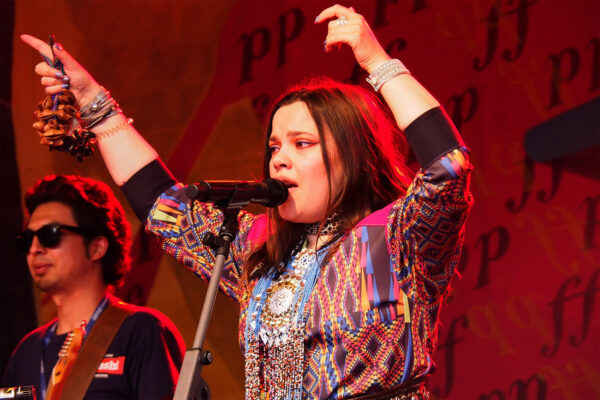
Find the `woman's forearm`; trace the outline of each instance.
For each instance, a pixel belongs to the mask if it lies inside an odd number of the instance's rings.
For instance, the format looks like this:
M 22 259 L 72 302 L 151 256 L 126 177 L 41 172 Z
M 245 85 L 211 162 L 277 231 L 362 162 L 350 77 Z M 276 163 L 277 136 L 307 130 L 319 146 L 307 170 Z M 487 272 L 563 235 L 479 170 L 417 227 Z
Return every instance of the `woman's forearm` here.
M 380 91 L 383 97 L 390 108 L 399 127 L 403 131 L 417 118 L 427 111 L 440 105 L 436 99 L 410 74 L 402 74 L 396 76 L 388 81 L 381 87 Z
M 104 160 L 106 166 L 113 179 L 118 185 L 122 185 L 138 171 L 152 161 L 158 158 L 158 154 L 152 147 L 138 132 L 133 125 L 128 123 L 128 119 L 121 113 L 109 118 L 96 126 L 91 130 L 99 137 L 98 142 L 99 149 Z

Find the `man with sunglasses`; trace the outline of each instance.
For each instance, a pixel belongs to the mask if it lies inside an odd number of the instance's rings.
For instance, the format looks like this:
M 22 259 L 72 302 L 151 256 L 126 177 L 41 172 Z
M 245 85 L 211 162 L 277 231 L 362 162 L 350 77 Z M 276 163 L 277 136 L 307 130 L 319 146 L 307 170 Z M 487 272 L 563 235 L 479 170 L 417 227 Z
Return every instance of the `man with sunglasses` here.
M 51 175 L 37 182 L 25 195 L 25 203 L 29 216 L 25 231 L 17 236 L 17 244 L 26 255 L 28 266 L 33 280 L 39 289 L 50 296 L 55 304 L 58 318 L 28 334 L 17 346 L 8 364 L 2 386 L 35 386 L 39 398 L 60 398 L 60 377 L 56 369 L 66 365 L 65 345 L 75 340 L 73 332 L 79 332 L 82 344 L 79 351 L 74 351 L 71 377 L 77 376 L 75 369 L 82 365 L 77 358 L 83 357 L 86 342 L 95 343 L 101 329 L 105 329 L 108 310 L 124 309 L 121 323 L 106 351 L 96 355 L 100 363 L 90 369 L 91 382 L 87 388 L 86 399 L 142 398 L 146 399 L 172 397 L 176 384 L 184 350 L 183 340 L 171 321 L 155 310 L 120 303 L 110 292 L 120 284 L 129 267 L 130 229 L 122 207 L 106 184 L 88 178 Z M 93 354 L 91 343 L 87 348 L 86 355 Z M 94 338 L 94 326 L 98 329 Z

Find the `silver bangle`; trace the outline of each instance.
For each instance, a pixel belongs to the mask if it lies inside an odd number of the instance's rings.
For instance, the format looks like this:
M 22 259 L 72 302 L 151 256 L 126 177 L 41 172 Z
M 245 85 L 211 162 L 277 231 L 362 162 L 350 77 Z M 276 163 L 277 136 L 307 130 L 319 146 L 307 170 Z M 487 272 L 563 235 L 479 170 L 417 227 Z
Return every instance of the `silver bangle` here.
M 378 92 L 383 85 L 385 83 L 389 80 L 398 75 L 405 74 L 410 74 L 410 72 L 399 59 L 392 59 L 385 62 L 376 68 L 366 79 L 367 82 L 371 84 L 374 90 Z
M 90 129 L 103 120 L 118 113 L 122 112 L 116 101 L 110 96 L 110 92 L 103 87 L 102 86 L 96 95 L 93 100 L 81 108 L 80 115 L 82 124 L 86 129 Z
M 80 114 L 83 116 L 89 115 L 96 112 L 101 106 L 111 99 L 110 93 L 102 86 L 99 91 L 92 100 L 85 105 L 81 107 Z

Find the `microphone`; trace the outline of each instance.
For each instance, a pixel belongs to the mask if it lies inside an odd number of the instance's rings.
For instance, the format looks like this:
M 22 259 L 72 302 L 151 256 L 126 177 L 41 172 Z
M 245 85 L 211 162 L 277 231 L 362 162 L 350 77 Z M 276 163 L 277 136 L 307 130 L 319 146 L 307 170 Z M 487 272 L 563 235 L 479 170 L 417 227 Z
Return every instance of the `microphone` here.
M 35 386 L 18 386 L 16 387 L 0 388 L 0 399 L 10 399 L 31 400 L 36 400 L 35 390 Z
M 262 181 L 203 181 L 189 185 L 186 189 L 186 194 L 191 200 L 195 200 L 218 203 L 219 205 L 236 206 L 244 206 L 250 203 L 260 204 L 266 207 L 275 207 L 285 202 L 288 196 L 288 191 L 286 185 L 281 181 L 272 178 L 268 178 Z

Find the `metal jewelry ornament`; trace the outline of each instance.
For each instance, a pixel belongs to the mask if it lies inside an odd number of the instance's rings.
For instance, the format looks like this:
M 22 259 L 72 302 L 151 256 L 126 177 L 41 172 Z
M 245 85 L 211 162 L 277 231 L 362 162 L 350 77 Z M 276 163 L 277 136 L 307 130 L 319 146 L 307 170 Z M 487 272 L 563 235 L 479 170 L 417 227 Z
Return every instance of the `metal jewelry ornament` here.
M 371 84 L 374 90 L 378 92 L 384 83 L 398 75 L 405 74 L 410 74 L 410 72 L 399 59 L 392 59 L 385 62 L 376 68 L 366 79 L 367 82 Z
M 264 343 L 270 346 L 275 345 L 285 344 L 289 338 L 289 331 L 294 324 L 293 317 L 297 310 L 295 309 L 298 305 L 294 300 L 303 289 L 305 284 L 303 279 L 315 256 L 315 250 L 303 249 L 292 263 L 293 269 L 283 274 L 267 291 L 266 306 L 261 317 L 263 324 L 259 331 L 259 336 Z
M 348 21 L 346 16 L 343 15 L 339 17 L 334 21 L 336 25 L 344 25 L 348 23 Z
M 245 356 L 246 382 L 247 399 L 259 399 L 268 392 L 271 399 L 279 399 L 302 400 L 302 395 L 305 325 L 304 309 L 309 293 L 313 290 L 318 274 L 318 258 L 315 250 L 304 248 L 290 261 L 290 268 L 282 274 L 275 273 L 270 277 L 263 278 L 258 283 L 248 310 Z
M 110 96 L 110 92 L 103 87 L 102 86 L 96 95 L 93 100 L 81 108 L 80 112 L 83 125 L 88 130 L 105 119 L 122 112 L 122 111 L 116 101 Z

